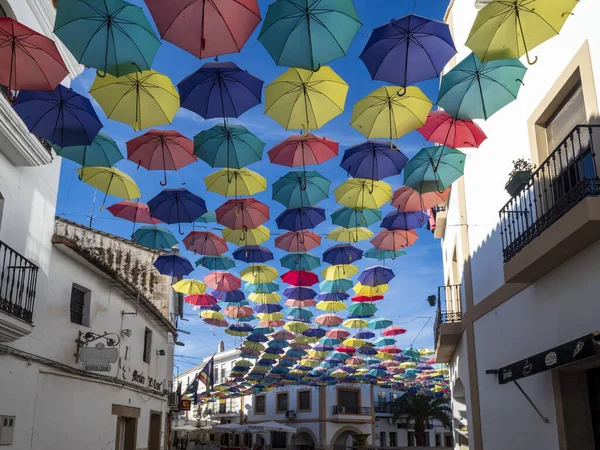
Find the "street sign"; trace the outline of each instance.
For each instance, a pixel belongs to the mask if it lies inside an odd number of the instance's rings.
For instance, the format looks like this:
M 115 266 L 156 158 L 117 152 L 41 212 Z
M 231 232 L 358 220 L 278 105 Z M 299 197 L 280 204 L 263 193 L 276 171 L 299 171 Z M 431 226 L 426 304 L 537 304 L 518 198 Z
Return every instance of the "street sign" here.
M 97 364 L 101 364 L 114 363 L 118 360 L 119 356 L 119 350 L 116 348 L 106 348 L 103 344 L 99 343 L 94 347 L 85 347 L 81 348 L 79 356 L 80 360 L 86 363 Z
M 111 370 L 111 365 L 107 363 L 108 364 L 85 364 L 84 362 L 83 367 L 84 371 L 85 370 L 97 372 L 110 372 Z

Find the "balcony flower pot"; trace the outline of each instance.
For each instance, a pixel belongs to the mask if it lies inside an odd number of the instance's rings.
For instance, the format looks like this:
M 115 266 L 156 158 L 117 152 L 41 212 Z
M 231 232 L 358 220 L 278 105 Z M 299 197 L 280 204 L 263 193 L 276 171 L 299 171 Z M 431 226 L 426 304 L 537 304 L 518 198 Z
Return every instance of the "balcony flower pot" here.
M 505 188 L 509 195 L 512 197 L 516 196 L 523 189 L 527 186 L 532 177 L 532 170 L 525 170 L 523 171 L 518 171 L 513 174 L 505 186 Z

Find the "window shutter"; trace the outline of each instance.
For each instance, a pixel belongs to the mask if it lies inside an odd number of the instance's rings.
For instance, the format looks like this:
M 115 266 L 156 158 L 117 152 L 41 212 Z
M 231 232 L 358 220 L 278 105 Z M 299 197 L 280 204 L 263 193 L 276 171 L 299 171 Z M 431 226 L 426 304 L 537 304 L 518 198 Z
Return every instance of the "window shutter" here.
M 549 153 L 553 152 L 577 125 L 586 124 L 587 120 L 582 86 L 580 82 L 572 91 L 546 124 L 546 133 Z

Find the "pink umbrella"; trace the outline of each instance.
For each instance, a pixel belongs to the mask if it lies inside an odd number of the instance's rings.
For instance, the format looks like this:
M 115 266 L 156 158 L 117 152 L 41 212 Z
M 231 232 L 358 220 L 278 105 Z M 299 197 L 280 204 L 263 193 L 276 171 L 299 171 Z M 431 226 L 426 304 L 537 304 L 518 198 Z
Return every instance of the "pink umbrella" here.
M 394 336 L 406 333 L 407 330 L 402 328 L 398 326 L 389 326 L 389 327 L 385 329 L 382 333 L 383 336 Z
M 452 118 L 446 111 L 437 110 L 429 113 L 427 120 L 424 126 L 416 130 L 421 134 L 429 141 L 439 143 L 445 146 L 456 148 L 478 148 L 487 137 L 481 128 L 470 120 L 461 120 Z
M 398 354 L 402 353 L 402 351 L 399 347 L 391 345 L 390 345 L 380 348 L 379 350 L 384 353 L 394 354 Z M 389 334 L 383 334 L 385 335 L 383 336 L 388 336 Z M 385 333 L 385 331 L 388 331 L 386 329 L 384 332 Z M 397 333 L 400 334 L 402 333 Z
M 233 274 L 226 272 L 216 271 L 210 274 L 209 274 L 204 277 L 204 281 L 206 285 L 215 290 L 226 291 L 233 291 L 241 288 L 241 280 Z
M 433 357 L 431 358 L 425 362 L 428 364 L 436 364 L 436 362 L 435 357 Z
M 133 230 L 135 230 L 136 223 L 156 224 L 161 222 L 160 220 L 151 217 L 148 205 L 144 203 L 127 200 L 123 200 L 107 208 L 113 216 L 133 222 Z
M 289 346 L 293 349 L 300 350 L 306 350 L 311 349 L 311 346 L 308 344 L 300 343 L 296 342 L 292 342 Z
M 234 318 L 241 318 L 253 316 L 253 312 L 252 308 L 245 306 L 230 306 L 225 308 L 224 313 L 227 317 Z
M 344 339 L 350 335 L 348 331 L 340 329 L 332 329 L 334 330 L 329 330 L 326 334 L 327 337 L 338 339 Z
M 203 319 L 204 322 L 212 326 L 221 327 L 226 327 L 229 325 L 227 321 L 219 319 L 210 318 L 207 318 Z
M 258 227 L 268 220 L 270 216 L 269 207 L 261 202 L 251 198 L 242 198 L 238 199 L 231 199 L 215 210 L 216 214 L 217 222 L 222 225 L 231 229 L 253 229 Z
M 271 163 L 292 167 L 304 167 L 307 165 L 320 164 L 338 155 L 338 150 L 339 144 L 326 138 L 309 133 L 308 135 L 292 135 L 269 150 L 268 153 Z
M 162 38 L 176 45 L 201 59 L 213 56 L 239 52 L 261 20 L 260 12 L 257 0 L 211 0 L 207 1 L 173 0 L 169 1 L 161 0 L 145 0 Z
M 331 326 L 336 326 L 342 323 L 343 319 L 340 317 L 334 314 L 323 314 L 315 318 L 315 323 L 319 324 L 320 325 L 328 327 Z
M 374 247 L 380 250 L 385 250 L 394 251 L 411 246 L 415 243 L 418 238 L 418 234 L 412 230 L 407 231 L 401 230 L 395 230 L 391 231 L 387 230 L 382 230 L 370 241 Z M 395 257 L 391 258 L 395 260 Z
M 284 302 L 285 306 L 303 308 L 312 307 L 316 306 L 317 302 L 314 300 L 299 300 L 289 299 Z
M 271 328 L 275 328 L 283 326 L 285 323 L 285 321 L 280 319 L 276 319 L 278 320 L 262 320 L 258 322 L 258 326 L 260 327 Z
M 187 249 L 197 254 L 212 256 L 219 256 L 228 251 L 227 242 L 222 238 L 211 232 L 203 231 L 191 231 L 183 240 L 184 244 Z
M 214 305 L 218 302 L 212 295 L 206 294 L 191 294 L 184 297 L 184 301 L 189 304 L 197 306 L 210 306 Z
M 271 335 L 270 337 L 275 340 L 291 340 L 295 338 L 294 334 L 286 330 L 279 330 Z
M 166 170 L 177 170 L 196 161 L 197 157 L 194 154 L 194 146 L 193 141 L 173 130 L 164 130 L 152 129 L 146 133 L 127 142 L 127 147 L 128 159 L 137 164 L 149 170 L 162 170 L 164 173 L 164 181 L 159 183 L 164 187 L 167 183 Z
M 398 208 L 399 211 L 404 212 L 418 212 L 427 210 L 446 201 L 450 193 L 451 187 L 442 192 L 435 191 L 422 194 L 415 190 L 407 186 L 402 186 L 394 192 L 391 206 Z
M 321 244 L 321 237 L 313 232 L 304 230 L 300 231 L 289 231 L 279 236 L 275 240 L 275 246 L 287 252 L 307 252 Z

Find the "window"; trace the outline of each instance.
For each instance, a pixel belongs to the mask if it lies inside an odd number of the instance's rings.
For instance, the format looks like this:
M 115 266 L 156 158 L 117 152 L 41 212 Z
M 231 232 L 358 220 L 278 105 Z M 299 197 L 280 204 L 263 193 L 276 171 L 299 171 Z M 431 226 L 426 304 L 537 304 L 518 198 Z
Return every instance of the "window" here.
M 311 411 L 311 397 L 312 393 L 308 390 L 303 390 L 305 391 L 299 391 L 298 394 L 298 411 Z
M 360 405 L 359 402 L 359 391 L 355 390 L 345 389 L 338 389 L 337 393 L 338 397 L 338 407 L 343 407 L 346 414 L 358 414 Z
M 386 447 L 386 432 L 381 430 L 379 438 L 380 442 L 380 446 L 382 447 Z
M 386 402 L 386 393 L 384 392 L 378 392 L 378 398 L 377 396 L 378 405 L 380 406 L 384 406 Z
M 15 416 L 0 416 L 0 445 L 9 445 L 13 444 L 13 438 L 15 422 Z
M 219 368 L 216 366 L 215 365 L 214 372 L 214 382 L 217 383 L 219 382 Z
M 219 403 L 219 414 L 223 414 L 227 412 L 226 403 L 226 402 L 223 398 Z
M 265 414 L 266 410 L 266 404 L 265 397 L 266 396 L 262 395 L 260 396 L 256 396 L 255 399 L 255 406 L 254 411 L 255 409 L 255 414 Z
M 274 448 L 283 448 L 283 449 L 287 448 L 287 433 L 285 432 L 278 432 L 276 431 L 271 433 L 271 447 Z
M 397 432 L 389 432 L 389 443 L 390 447 L 395 447 L 397 444 Z
M 288 394 L 287 392 L 285 393 L 277 393 L 276 402 L 276 411 L 279 412 L 286 412 L 288 409 Z
M 454 436 L 446 434 L 448 435 L 445 435 L 445 447 L 450 447 L 450 448 L 454 447 L 454 444 L 453 437 Z
M 436 433 L 435 436 L 435 447 L 442 447 L 442 434 Z
M 407 434 L 408 441 L 407 445 L 408 447 L 412 447 L 415 446 L 415 439 L 414 432 L 412 431 L 408 431 Z
M 79 285 L 73 284 L 72 287 L 70 302 L 70 322 L 78 325 L 89 326 L 90 323 L 89 318 L 91 291 Z
M 152 331 L 148 328 L 146 326 L 144 336 L 143 361 L 145 361 L 143 362 L 150 363 L 151 358 L 152 340 Z
M 552 115 L 545 123 L 546 135 L 548 146 L 548 151 L 551 152 L 558 147 L 561 143 L 577 125 L 583 124 L 587 123 L 587 118 L 582 83 L 579 81 Z

